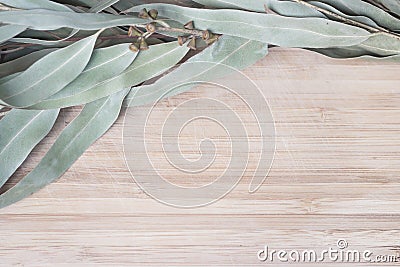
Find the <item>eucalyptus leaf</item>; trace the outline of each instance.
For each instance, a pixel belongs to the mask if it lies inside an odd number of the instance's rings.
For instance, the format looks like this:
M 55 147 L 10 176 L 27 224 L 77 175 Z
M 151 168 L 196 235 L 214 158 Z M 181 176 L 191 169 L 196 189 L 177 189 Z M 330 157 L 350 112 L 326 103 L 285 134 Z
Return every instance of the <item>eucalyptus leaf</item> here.
M 84 153 L 86 149 L 100 137 L 110 128 L 117 118 L 120 112 L 122 102 L 128 91 L 127 89 L 86 105 L 78 116 L 65 128 L 47 153 L 36 167 L 13 187 L 0 196 L 0 208 L 10 205 L 36 192 L 45 186 L 58 178 Z
M 12 41 L 22 43 L 31 43 L 49 46 L 52 45 L 58 44 L 72 37 L 78 33 L 80 31 L 77 29 L 73 29 L 67 36 L 59 40 L 52 41 L 39 39 L 29 38 L 13 38 Z M 93 4 L 96 2 L 91 3 L 92 8 L 87 11 L 90 13 L 97 13 L 106 9 L 109 11 L 114 11 L 112 10 L 107 9 L 108 6 L 119 1 L 120 0 L 103 0 L 105 1 L 95 4 L 97 5 Z
M 181 86 L 176 90 L 171 91 L 175 86 L 175 81 L 179 80 L 182 84 L 188 81 L 197 81 L 195 80 L 208 81 L 217 78 L 222 77 L 228 73 L 217 72 L 222 69 L 217 67 L 220 63 L 237 69 L 243 69 L 253 64 L 268 54 L 268 44 L 232 36 L 222 36 L 219 40 L 210 47 L 186 61 L 187 63 L 204 62 L 214 64 L 207 64 L 208 69 L 201 69 L 203 70 L 194 69 L 192 64 L 183 64 L 168 74 L 162 77 L 153 84 L 135 87 L 128 95 L 124 102 L 124 106 L 134 106 L 153 103 L 161 98 L 171 96 L 191 89 L 192 85 Z M 229 68 L 223 68 L 224 71 Z
M 78 12 L 89 12 L 88 8 L 93 8 L 102 3 L 100 2 L 99 4 L 99 0 L 58 0 L 57 2 L 65 4 L 70 6 L 70 7 Z M 117 14 L 114 9 L 110 8 L 106 8 L 103 10 L 113 14 Z M 92 13 L 97 13 L 95 12 L 94 12 Z M 104 0 L 106 1 L 108 0 Z
M 121 0 L 114 6 L 118 9 L 122 11 L 130 8 L 133 6 L 145 4 L 154 3 L 165 3 L 189 7 L 196 7 L 201 6 L 195 3 L 197 2 L 190 0 Z
M 325 10 L 329 11 L 341 16 L 342 17 L 355 21 L 360 22 L 367 25 L 374 27 L 378 27 L 378 26 L 375 21 L 374 21 L 370 18 L 365 16 L 349 15 L 346 14 L 340 11 L 328 4 L 315 1 L 310 1 L 307 3 L 309 3 L 313 5 L 324 9 Z
M 339 58 L 351 58 L 364 56 L 364 55 L 373 57 L 378 58 L 382 57 L 395 56 L 400 54 L 400 41 L 384 34 L 375 34 L 368 39 L 362 43 L 356 46 L 340 48 L 336 47 L 329 48 L 323 49 L 309 49 L 314 51 L 325 55 L 330 57 Z
M 28 55 L 34 52 L 35 52 L 48 49 L 51 48 L 62 48 L 68 45 L 61 43 L 60 44 L 49 47 L 48 46 L 36 45 L 31 45 L 26 47 L 26 48 L 10 53 L 5 54 L 2 62 L 5 63 L 9 62 L 14 60 Z M 69 45 L 72 43 L 70 42 L 67 44 Z
M 24 71 L 25 70 L 38 60 L 42 58 L 50 53 L 55 51 L 57 49 L 51 48 L 47 49 L 45 49 L 33 52 L 29 54 L 19 58 L 0 64 L 0 77 L 4 77 L 15 73 Z M 4 82 L 3 80 L 0 80 L 0 84 Z
M 278 0 L 263 0 L 265 1 L 257 0 L 194 0 L 197 2 L 202 4 L 206 6 L 217 8 L 223 8 L 240 9 L 265 13 L 267 8 L 279 14 L 284 16 L 297 17 L 315 17 L 326 18 L 323 14 L 316 10 L 295 2 Z
M 61 98 L 54 100 L 50 99 L 43 102 L 43 104 L 39 104 L 31 108 L 44 108 L 51 109 L 60 106 L 70 106 L 88 103 L 126 88 L 130 88 L 149 79 L 157 76 L 163 73 L 175 65 L 185 56 L 189 49 L 185 46 L 179 46 L 176 41 L 163 44 L 151 46 L 148 51 L 141 51 L 131 65 L 124 71 L 118 75 L 103 81 L 80 88 L 78 92 L 69 91 Z
M 262 14 L 229 9 L 213 10 L 208 10 L 182 7 L 165 4 L 152 4 L 132 8 L 131 11 L 136 11 L 145 7 L 149 9 L 157 9 L 160 16 L 174 19 L 182 23 L 193 20 L 196 28 L 212 30 L 212 32 L 236 36 L 244 38 L 286 47 L 298 47 L 321 48 L 336 46 L 349 46 L 358 44 L 365 40 L 370 36 L 369 32 L 363 29 L 337 22 L 321 18 L 293 18 L 270 14 Z
M 373 5 L 361 0 L 354 0 L 350 1 L 346 0 L 318 0 L 318 2 L 322 2 L 328 4 L 345 13 L 349 15 L 358 15 L 368 17 L 373 20 L 379 25 L 388 29 L 395 31 L 400 31 L 400 20 L 394 17 L 388 13 L 381 9 Z
M 36 44 L 46 46 L 58 46 L 63 44 L 61 43 L 72 37 L 79 31 L 77 30 L 72 30 L 69 36 L 59 40 L 53 41 L 39 39 L 29 38 L 12 38 L 10 41 L 18 43 L 23 43 Z
M 0 26 L 0 43 L 2 43 L 17 35 L 25 30 L 26 30 L 27 27 L 22 25 L 3 25 L 5 26 Z
M 120 1 L 121 0 L 103 0 L 95 6 L 91 7 L 88 12 L 95 13 L 97 13 L 107 8 Z
M 392 12 L 397 15 L 400 16 L 400 0 L 374 0 L 377 2 L 381 4 L 391 11 Z
M 65 27 L 84 30 L 96 30 L 104 28 L 127 25 L 142 24 L 150 21 L 131 16 L 124 16 L 100 13 L 77 13 L 56 11 L 39 9 L 32 9 L 34 10 L 10 11 L 6 11 L 0 12 L 0 23 L 22 25 L 24 25 L 32 29 L 41 30 L 53 30 Z
M 33 10 L 34 9 L 44 9 L 58 11 L 72 11 L 72 10 L 64 5 L 47 0 L 0 0 L 0 3 L 8 6 L 16 8 Z
M 85 6 L 90 8 L 93 7 L 98 4 L 98 0 L 57 0 L 57 2 L 67 5 L 78 6 Z
M 359 46 L 367 51 L 383 56 L 390 56 L 398 54 L 400 54 L 400 40 L 391 37 L 383 34 L 376 34 L 365 41 L 359 45 Z
M 396 55 L 392 56 L 378 58 L 373 56 L 366 55 L 364 56 L 359 57 L 360 59 L 374 61 L 376 62 L 377 60 L 380 61 L 396 63 L 400 63 L 400 55 Z
M 89 37 L 79 41 L 69 46 L 50 53 L 39 60 L 19 75 L 8 81 L 0 84 L 0 99 L 9 105 L 15 107 L 24 107 L 32 105 L 54 94 L 60 90 L 66 85 L 72 81 L 83 71 L 89 60 L 97 38 L 100 32 Z
M 81 94 L 98 84 L 115 77 L 125 70 L 133 61 L 136 57 L 138 53 L 135 53 L 129 50 L 129 44 L 121 44 L 113 46 L 95 50 L 88 64 L 83 72 L 73 81 L 57 93 L 35 105 L 28 108 L 33 109 L 47 109 L 57 107 L 71 106 L 71 99 L 79 99 L 80 101 L 87 102 L 79 95 Z
M 359 46 L 353 46 L 351 47 L 336 47 L 328 48 L 312 49 L 308 49 L 310 50 L 321 54 L 332 58 L 346 59 L 347 58 L 355 58 L 360 57 L 365 55 L 376 56 L 380 56 L 373 53 L 369 52 L 365 49 Z
M 0 120 L 0 160 L 1 164 L 0 173 L 0 188 L 23 162 L 27 157 L 35 146 L 46 136 L 51 129 L 58 115 L 59 110 L 33 111 L 13 109 L 6 114 L 4 118 Z
M 21 72 L 15 72 L 17 73 L 13 73 L 7 76 L 0 78 L 0 84 L 3 83 L 4 83 L 10 80 L 15 78 L 17 76 L 21 74 Z M 0 98 L 0 103 L 1 103 L 6 106 L 9 106 L 6 103 L 1 101 L 1 100 Z
M 93 31 L 81 31 L 78 29 L 61 28 L 51 32 L 47 31 L 46 32 L 34 30 L 30 30 L 23 32 L 25 36 L 21 36 L 17 38 L 10 39 L 10 41 L 18 43 L 37 44 L 45 46 L 59 47 L 64 45 L 65 46 L 71 43 L 69 39 L 74 36 L 83 38 L 93 34 Z M 107 36 L 111 36 L 111 34 L 118 34 L 118 28 L 111 28 L 109 29 L 105 29 L 102 33 L 102 35 Z M 55 35 L 60 38 L 57 40 L 53 40 Z

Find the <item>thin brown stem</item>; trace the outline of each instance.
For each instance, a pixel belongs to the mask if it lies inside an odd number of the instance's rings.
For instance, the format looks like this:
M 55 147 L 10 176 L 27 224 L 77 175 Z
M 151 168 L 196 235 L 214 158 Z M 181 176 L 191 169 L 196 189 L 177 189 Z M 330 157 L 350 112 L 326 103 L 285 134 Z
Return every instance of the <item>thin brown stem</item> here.
M 1 51 L 2 50 L 7 49 L 15 49 L 24 48 L 36 45 L 37 44 L 27 43 L 15 43 L 13 44 L 6 45 L 0 46 Z M 100 37 L 97 39 L 102 40 L 109 40 L 128 39 L 132 39 L 132 41 L 137 39 L 137 37 L 130 37 L 126 35 L 117 35 L 115 36 L 106 36 Z M 76 42 L 86 37 L 74 37 L 64 40 L 62 41 L 64 42 Z M 1 53 L 7 52 L 9 51 L 4 51 Z M 61 37 L 56 37 L 59 38 Z
M 19 51 L 25 48 L 26 47 L 19 47 L 9 50 L 4 50 L 0 51 L 0 53 L 1 55 L 8 54 Z
M 302 0 L 291 0 L 293 1 L 301 4 L 314 9 L 324 14 L 335 18 L 345 23 L 358 27 L 363 28 L 373 33 L 380 33 L 391 37 L 400 40 L 400 35 L 399 35 L 379 26 L 375 27 L 365 24 L 361 22 L 355 21 L 328 10 L 322 8 L 314 5 Z
M 156 30 L 158 32 L 173 32 L 192 35 L 198 37 L 202 37 L 204 31 L 193 29 L 186 29 L 167 27 L 157 27 Z M 4 54 L 9 53 L 26 48 L 32 46 L 37 45 L 30 43 L 14 43 L 11 44 L 0 46 L 0 50 L 4 50 L 0 54 Z M 138 37 L 133 36 L 133 37 L 126 35 L 114 35 L 112 36 L 101 36 L 98 38 L 100 41 L 111 40 L 119 40 L 124 39 L 129 40 L 136 41 Z M 63 40 L 62 37 L 55 35 L 51 33 L 52 36 L 59 40 L 63 42 L 76 42 L 86 37 L 73 37 Z M 165 37 L 165 35 L 161 34 L 152 33 L 151 36 L 155 38 Z M 136 25 L 136 26 L 144 28 L 147 26 L 145 25 Z M 7 49 L 13 49 L 8 51 Z
M 15 43 L 13 44 L 12 44 L 0 46 L 0 50 L 8 49 L 12 48 L 10 49 L 13 49 L 20 47 L 24 47 L 22 48 L 28 47 L 36 44 L 27 44 Z
M 194 35 L 195 36 L 200 37 L 203 35 L 203 31 L 194 29 L 183 29 L 179 28 L 163 27 L 157 27 L 156 29 L 157 33 L 159 31 L 168 32 L 172 32 L 186 34 Z

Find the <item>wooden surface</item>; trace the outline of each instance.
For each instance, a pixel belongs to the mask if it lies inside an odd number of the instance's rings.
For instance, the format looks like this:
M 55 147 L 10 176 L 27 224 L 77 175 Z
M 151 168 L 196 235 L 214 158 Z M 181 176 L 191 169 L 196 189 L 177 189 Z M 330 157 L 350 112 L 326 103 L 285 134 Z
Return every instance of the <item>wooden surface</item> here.
M 259 262 L 256 253 L 266 245 L 273 249 L 310 249 L 321 250 L 334 247 L 338 239 L 345 238 L 351 249 L 370 250 L 375 254 L 400 255 L 400 66 L 389 62 L 368 62 L 360 60 L 335 60 L 302 50 L 273 49 L 268 57 L 244 71 L 262 90 L 269 102 L 276 124 L 276 154 L 269 177 L 257 193 L 247 194 L 248 176 L 230 194 L 212 205 L 195 209 L 180 209 L 163 205 L 144 194 L 133 181 L 124 162 L 122 147 L 122 117 L 109 132 L 87 151 L 60 180 L 21 202 L 0 210 L 0 266 L 95 266 L 194 265 L 234 265 L 241 266 L 286 264 Z M 20 177 L 32 168 L 59 131 L 76 115 L 79 108 L 65 110 L 57 123 L 56 130 L 34 152 L 35 157 L 31 157 L 15 176 Z M 165 100 L 166 110 L 179 100 L 206 93 L 196 90 Z M 178 183 L 188 183 L 182 175 L 176 178 Z

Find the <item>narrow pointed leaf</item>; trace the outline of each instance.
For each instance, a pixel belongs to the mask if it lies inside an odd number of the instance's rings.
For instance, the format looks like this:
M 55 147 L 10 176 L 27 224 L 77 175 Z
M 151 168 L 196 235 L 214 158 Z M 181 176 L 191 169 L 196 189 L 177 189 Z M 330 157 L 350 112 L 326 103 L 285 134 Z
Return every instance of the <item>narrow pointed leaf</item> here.
M 24 71 L 25 70 L 38 60 L 42 58 L 52 52 L 56 50 L 56 49 L 51 48 L 49 49 L 45 49 L 33 52 L 29 54 L 11 61 L 9 61 L 5 63 L 0 64 L 0 77 L 4 77 L 11 74 Z
M 66 40 L 72 37 L 80 31 L 77 29 L 73 29 L 68 36 L 59 40 L 53 41 L 45 40 L 30 38 L 13 38 L 12 40 L 13 42 L 26 43 L 31 43 L 45 45 L 52 45 L 57 44 Z M 107 8 L 107 4 L 112 5 L 112 1 L 114 3 L 120 1 L 118 0 L 106 0 L 102 3 L 99 3 L 98 5 L 91 8 L 88 12 L 95 13 L 97 13 Z
M 96 101 L 86 105 L 79 115 L 65 128 L 47 153 L 33 171 L 26 176 L 13 187 L 0 196 L 0 208 L 10 205 L 36 192 L 45 186 L 58 178 L 83 154 L 85 150 L 108 130 L 116 120 L 120 112 L 122 101 L 129 90 L 124 90 L 105 98 Z
M 359 45 L 359 46 L 367 51 L 383 56 L 390 56 L 398 54 L 400 54 L 400 40 L 391 37 L 383 34 L 378 34 L 371 37 Z
M 0 0 L 0 3 L 11 7 L 25 9 L 31 9 L 29 10 L 36 9 L 44 9 L 58 11 L 72 11 L 71 9 L 64 5 L 47 0 Z
M 210 68 L 199 70 L 193 69 L 193 65 L 187 64 L 183 64 L 168 74 L 164 76 L 152 84 L 137 87 L 132 89 L 125 100 L 124 106 L 136 106 L 154 102 L 160 99 L 160 97 L 168 97 L 191 89 L 193 85 L 180 86 L 179 90 L 169 91 L 174 87 L 174 83 L 178 80 L 183 83 L 187 80 L 191 81 L 196 80 L 206 81 L 221 77 L 227 73 L 219 73 L 217 66 L 223 64 L 238 69 L 243 69 L 253 64 L 257 61 L 266 56 L 268 52 L 268 44 L 232 36 L 222 36 L 219 40 L 210 47 L 188 60 L 187 62 L 202 62 L 215 63 L 214 67 L 210 64 Z
M 70 34 L 70 35 L 62 39 L 53 41 L 47 40 L 38 39 L 32 38 L 23 38 L 19 37 L 10 39 L 10 41 L 18 43 L 37 44 L 37 45 L 50 46 L 55 46 L 59 45 L 61 46 L 63 42 L 72 37 L 80 30 L 72 30 Z
M 26 30 L 27 27 L 22 25 L 5 25 L 0 27 L 0 43 L 2 43 L 17 35 L 25 30 Z
M 133 6 L 151 3 L 166 3 L 173 4 L 181 6 L 193 7 L 197 7 L 201 6 L 197 4 L 194 1 L 190 0 L 122 0 L 117 3 L 117 4 L 113 5 L 119 10 L 126 10 L 132 7 Z
M 92 7 L 98 4 L 98 0 L 58 0 L 58 2 L 64 4 L 80 6 L 87 7 Z
M 136 57 L 138 53 L 134 53 L 129 50 L 129 44 L 120 44 L 114 46 L 101 49 L 96 49 L 93 53 L 92 57 L 89 62 L 84 71 L 73 81 L 57 93 L 35 105 L 28 108 L 33 109 L 47 109 L 57 107 L 62 107 L 71 106 L 71 100 L 76 99 L 82 102 L 86 100 L 79 95 L 83 93 L 96 85 L 101 83 L 118 75 L 126 69 L 133 61 Z
M 378 2 L 384 6 L 392 12 L 397 15 L 400 16 L 400 0 L 376 0 L 376 2 Z
M 265 12 L 266 7 L 271 10 L 279 14 L 284 16 L 299 17 L 318 17 L 325 18 L 326 16 L 320 12 L 314 9 L 296 2 L 289 1 L 275 0 L 266 0 L 264 1 L 252 0 L 195 0 L 196 2 L 204 4 L 204 5 L 216 8 L 232 8 L 236 9 L 238 8 L 252 11 L 261 12 Z M 346 18 L 350 18 L 356 21 L 364 23 L 371 26 L 378 26 L 373 20 L 368 17 L 364 16 L 351 16 L 341 12 L 332 6 L 325 3 L 314 1 L 308 1 L 308 3 L 312 4 L 318 7 L 324 8 L 326 10 L 333 12 Z
M 395 56 L 400 54 L 400 41 L 396 39 L 386 35 L 382 34 L 376 34 L 371 37 L 362 43 L 356 46 L 337 48 L 337 47 L 322 49 L 309 49 L 311 50 L 325 55 L 330 57 L 339 58 L 351 58 L 365 56 L 372 56 L 378 58 L 382 57 Z
M 328 4 L 315 1 L 311 1 L 307 2 L 313 5 L 324 9 L 325 10 L 332 12 L 345 18 L 350 19 L 354 21 L 360 22 L 367 25 L 374 27 L 376 27 L 378 26 L 375 21 L 374 22 L 371 18 L 364 16 L 352 15 L 348 15 L 340 11 L 332 6 Z M 336 18 L 331 18 L 334 19 Z
M 88 10 L 90 11 L 88 12 L 97 13 L 107 8 L 120 1 L 121 0 L 103 0 L 95 6 L 94 6 Z
M 207 29 L 213 32 L 236 36 L 244 38 L 286 47 L 305 47 L 322 48 L 336 46 L 349 46 L 358 44 L 367 39 L 371 34 L 366 30 L 345 24 L 321 18 L 298 18 L 286 17 L 270 14 L 264 14 L 227 9 L 215 10 L 208 10 L 182 7 L 164 4 L 151 4 L 149 5 L 139 6 L 132 8 L 132 11 L 145 7 L 149 9 L 153 8 L 158 10 L 160 16 L 165 17 L 172 18 L 182 23 L 193 20 L 197 28 L 202 29 Z
M 16 77 L 22 73 L 20 72 L 16 72 L 18 73 L 13 73 L 7 76 L 0 78 L 0 84 L 3 83 L 4 83 L 15 78 Z M 0 103 L 3 103 L 3 105 L 8 106 L 9 106 L 8 104 L 4 102 L 0 99 Z
M 348 47 L 343 47 L 339 48 L 335 47 L 331 48 L 309 49 L 307 49 L 321 54 L 332 58 L 341 58 L 339 59 L 355 58 L 360 57 L 366 55 L 377 56 L 376 54 L 370 53 L 363 48 L 359 46 L 352 46 Z
M 15 107 L 24 107 L 32 105 L 56 93 L 73 80 L 83 71 L 89 60 L 95 43 L 99 33 L 79 41 L 65 48 L 63 48 L 51 53 L 39 60 L 21 74 L 6 82 L 0 84 L 0 99 L 9 105 Z
M 23 162 L 27 157 L 35 146 L 46 136 L 51 129 L 58 115 L 59 110 L 34 111 L 13 109 L 6 114 L 4 118 L 0 120 L 0 160 L 1 164 L 0 173 L 0 188 Z
M 209 7 L 220 8 L 224 8 L 241 9 L 258 12 L 266 13 L 266 7 L 271 10 L 279 14 L 284 16 L 299 17 L 315 17 L 326 18 L 323 14 L 316 10 L 300 4 L 295 2 L 288 1 L 274 0 L 266 0 L 262 1 L 258 0 L 194 0 L 194 1 Z
M 109 95 L 126 88 L 131 88 L 131 87 L 163 73 L 175 65 L 185 56 L 189 49 L 185 46 L 179 46 L 176 41 L 163 44 L 150 46 L 149 50 L 140 52 L 131 65 L 124 71 L 120 74 L 111 78 L 83 88 L 80 88 L 79 92 L 72 94 L 70 90 L 59 102 L 46 101 L 43 105 L 38 105 L 37 108 L 53 108 L 53 106 L 59 106 L 60 102 L 64 106 L 70 106 L 88 103 L 95 100 Z
M 400 20 L 391 15 L 383 10 L 373 5 L 361 0 L 351 0 L 353 1 L 345 0 L 320 0 L 317 2 L 322 2 L 330 5 L 349 15 L 359 15 L 367 17 L 374 20 L 377 24 L 388 29 L 396 31 L 400 30 Z
M 56 11 L 39 9 L 32 9 L 34 10 L 10 11 L 6 11 L 0 12 L 0 22 L 2 23 L 9 24 L 24 25 L 32 29 L 39 30 L 53 30 L 65 27 L 84 30 L 96 30 L 100 29 L 126 25 L 141 24 L 148 22 L 148 20 L 146 20 L 131 16 L 124 16 L 108 14 L 84 13 L 77 13 Z

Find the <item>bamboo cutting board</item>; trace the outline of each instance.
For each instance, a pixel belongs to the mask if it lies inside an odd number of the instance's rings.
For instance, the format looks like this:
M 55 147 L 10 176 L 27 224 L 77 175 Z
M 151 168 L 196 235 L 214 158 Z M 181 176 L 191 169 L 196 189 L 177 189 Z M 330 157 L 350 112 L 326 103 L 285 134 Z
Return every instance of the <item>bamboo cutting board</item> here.
M 318 251 L 336 246 L 337 239 L 345 239 L 350 249 L 371 250 L 376 255 L 400 255 L 400 65 L 384 61 L 334 60 L 308 51 L 278 48 L 272 49 L 269 56 L 244 71 L 261 89 L 268 101 L 275 121 L 276 133 L 276 153 L 270 173 L 263 185 L 255 194 L 247 194 L 249 177 L 244 177 L 232 192 L 214 204 L 197 209 L 180 209 L 161 204 L 142 192 L 133 180 L 125 164 L 122 149 L 122 117 L 118 120 L 114 127 L 84 154 L 62 178 L 29 198 L 0 211 L 0 266 L 88 266 L 233 265 L 240 266 L 289 264 L 278 262 L 260 262 L 256 253 L 266 245 L 272 249 L 299 250 L 312 249 Z M 34 155 L 18 171 L 9 186 L 25 173 L 33 168 L 59 131 L 79 112 L 79 108 L 63 110 L 56 126 L 56 130 L 34 150 Z M 164 100 L 165 114 L 180 101 L 196 96 L 207 96 L 207 92 L 195 90 Z M 183 138 L 192 146 L 213 126 L 200 125 Z M 194 185 L 200 181 L 188 180 L 184 174 L 174 176 L 174 182 L 183 185 Z M 200 182 L 207 182 L 208 177 L 201 177 Z M 323 266 L 335 265 L 327 260 Z M 366 266 L 361 263 L 351 266 Z

